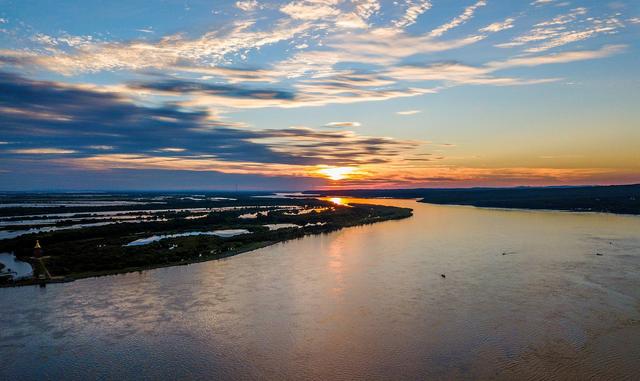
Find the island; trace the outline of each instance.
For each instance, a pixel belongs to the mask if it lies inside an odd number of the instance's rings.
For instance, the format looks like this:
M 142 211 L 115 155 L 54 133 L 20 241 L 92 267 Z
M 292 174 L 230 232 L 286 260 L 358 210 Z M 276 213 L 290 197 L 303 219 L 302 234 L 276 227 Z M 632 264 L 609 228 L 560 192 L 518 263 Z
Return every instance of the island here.
M 0 253 L 12 253 L 17 260 L 31 263 L 34 277 L 3 283 L 10 286 L 69 281 L 86 277 L 113 274 L 220 259 L 307 235 L 327 233 L 348 227 L 410 217 L 412 209 L 377 205 L 361 204 L 340 205 L 333 202 L 314 198 L 266 195 L 227 195 L 223 196 L 201 195 L 116 194 L 85 197 L 62 195 L 34 195 L 32 199 L 24 195 L 5 195 L 0 213 L 1 234 Z

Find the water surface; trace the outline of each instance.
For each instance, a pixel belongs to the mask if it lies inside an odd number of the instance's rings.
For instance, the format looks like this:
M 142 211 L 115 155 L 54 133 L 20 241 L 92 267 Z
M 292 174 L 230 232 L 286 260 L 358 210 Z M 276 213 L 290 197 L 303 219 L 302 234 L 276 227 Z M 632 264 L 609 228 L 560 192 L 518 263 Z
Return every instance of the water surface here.
M 16 259 L 15 255 L 11 253 L 0 253 L 0 262 L 6 266 L 0 271 L 1 274 L 9 273 L 13 274 L 14 279 L 30 278 L 33 274 L 32 266 L 28 263 Z
M 423 204 L 404 200 L 362 200 L 369 203 L 414 207 L 413 218 L 346 229 L 330 234 L 306 237 L 222 260 L 47 286 L 0 289 L 0 379 L 256 379 L 413 379 L 466 379 L 475 378 L 524 379 L 559 378 L 634 379 L 640 368 L 640 217 L 532 211 L 509 211 Z
M 126 246 L 138 246 L 145 245 L 165 239 L 192 236 L 205 235 L 209 235 L 221 237 L 226 238 L 244 234 L 249 234 L 251 231 L 244 229 L 224 229 L 226 230 L 203 231 L 198 231 L 181 233 L 162 235 L 155 235 L 148 237 L 135 240 L 125 245 Z

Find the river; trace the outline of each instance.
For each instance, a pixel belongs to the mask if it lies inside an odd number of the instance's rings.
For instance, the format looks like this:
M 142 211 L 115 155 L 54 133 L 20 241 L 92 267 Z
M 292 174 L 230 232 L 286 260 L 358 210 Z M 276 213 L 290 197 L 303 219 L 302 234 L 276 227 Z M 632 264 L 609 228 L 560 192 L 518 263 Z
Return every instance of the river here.
M 40 380 L 45 379 L 315 379 L 319 380 L 388 379 L 521 379 L 560 378 L 633 379 L 640 369 L 640 217 L 543 211 L 497 210 L 424 204 L 409 200 L 366 200 L 366 202 L 414 208 L 413 218 L 345 229 L 331 234 L 305 237 L 222 260 L 38 287 L 0 289 L 0 379 Z

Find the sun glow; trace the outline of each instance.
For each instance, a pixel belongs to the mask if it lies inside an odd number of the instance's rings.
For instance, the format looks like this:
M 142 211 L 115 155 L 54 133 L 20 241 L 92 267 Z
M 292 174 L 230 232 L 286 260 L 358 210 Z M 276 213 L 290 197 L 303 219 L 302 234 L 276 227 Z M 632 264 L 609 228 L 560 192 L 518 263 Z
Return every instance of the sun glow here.
M 320 168 L 317 172 L 330 179 L 336 181 L 346 179 L 357 172 L 357 168 L 353 167 L 327 167 L 325 168 Z

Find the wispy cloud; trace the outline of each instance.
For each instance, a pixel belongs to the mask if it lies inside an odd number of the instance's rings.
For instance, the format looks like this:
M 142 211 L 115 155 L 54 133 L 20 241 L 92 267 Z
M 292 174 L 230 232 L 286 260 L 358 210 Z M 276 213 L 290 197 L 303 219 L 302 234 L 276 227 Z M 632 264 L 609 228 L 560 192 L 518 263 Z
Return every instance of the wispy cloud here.
M 338 2 L 335 0 L 302 0 L 300 1 L 293 1 L 281 7 L 280 11 L 295 19 L 308 20 L 325 19 L 331 17 L 336 16 L 341 13 L 335 6 Z
M 9 152 L 14 154 L 35 155 L 51 155 L 72 154 L 78 151 L 68 149 L 52 148 L 30 148 L 28 149 L 20 149 L 10 150 Z
M 405 116 L 409 115 L 413 115 L 423 112 L 420 110 L 406 110 L 404 111 L 400 111 L 396 112 L 396 114 Z
M 190 39 L 180 34 L 166 36 L 155 42 L 141 41 L 136 40 L 128 42 L 112 42 L 94 41 L 91 36 L 81 37 L 53 37 L 41 34 L 36 36 L 36 40 L 47 47 L 45 52 L 39 53 L 24 51 L 16 51 L 13 55 L 17 58 L 22 58 L 47 69 L 69 75 L 81 72 L 95 72 L 109 70 L 140 70 L 172 67 L 187 62 L 200 66 L 210 66 L 222 63 L 230 56 L 244 54 L 244 52 L 291 39 L 295 36 L 308 30 L 310 25 L 302 23 L 292 23 L 286 20 L 276 23 L 271 30 L 251 30 L 254 21 L 238 22 L 224 29 L 206 33 L 198 38 Z M 69 51 L 61 48 L 62 43 L 73 50 Z
M 392 22 L 395 27 L 403 29 L 409 26 L 414 24 L 421 15 L 432 7 L 431 1 L 425 0 L 410 0 L 406 2 L 406 8 L 405 12 L 402 17 Z
M 358 122 L 331 122 L 324 125 L 326 127 L 345 127 L 349 128 L 354 127 L 358 127 L 362 125 Z
M 178 34 L 165 36 L 155 41 L 139 40 L 116 42 L 105 41 L 91 36 L 73 36 L 65 34 L 55 37 L 42 34 L 35 35 L 33 40 L 46 48 L 42 50 L 0 50 L 0 62 L 23 69 L 35 66 L 67 75 L 78 73 L 125 70 L 149 73 L 165 73 L 160 77 L 112 86 L 107 89 L 143 101 L 172 98 L 184 108 L 206 109 L 213 114 L 224 108 L 293 107 L 376 101 L 434 93 L 452 85 L 488 85 L 503 86 L 547 83 L 557 78 L 495 77 L 496 62 L 510 62 L 509 58 L 473 66 L 458 62 L 434 62 L 425 57 L 464 48 L 484 41 L 490 34 L 514 28 L 515 16 L 493 22 L 466 36 L 449 39 L 440 38 L 448 31 L 467 23 L 487 1 L 480 0 L 466 7 L 461 14 L 430 32 L 411 34 L 403 30 L 433 6 L 429 0 L 413 0 L 397 7 L 403 9 L 402 17 L 391 20 L 387 26 L 369 26 L 371 17 L 380 12 L 381 4 L 375 0 L 357 0 L 349 4 L 336 0 L 300 0 L 286 3 L 279 8 L 283 16 L 266 28 L 253 20 L 234 21 L 224 27 L 193 38 Z M 580 30 L 565 27 L 587 16 L 588 10 L 578 6 L 569 12 L 536 23 L 531 31 L 508 42 L 498 43 L 499 47 L 522 47 L 525 53 L 542 53 L 548 50 L 587 39 L 599 34 L 615 33 L 623 24 L 615 17 L 585 19 Z M 228 63 L 243 60 L 250 52 L 286 42 L 293 44 L 298 38 L 306 42 L 296 45 L 306 47 L 279 61 L 265 64 L 258 68 L 234 67 Z M 553 55 L 531 59 L 515 54 L 512 62 L 544 63 L 559 58 Z M 247 11 L 261 10 L 265 4 L 254 0 L 236 2 L 236 6 Z M 357 19 L 358 28 L 342 27 L 353 17 Z M 56 118 L 55 112 L 48 115 L 40 113 L 42 117 Z M 416 64 L 417 60 L 430 63 Z
M 246 12 L 254 11 L 260 9 L 261 7 L 257 0 L 243 0 L 241 1 L 236 1 L 235 6 L 240 9 Z
M 531 53 L 541 52 L 594 37 L 601 34 L 613 34 L 625 25 L 615 16 L 603 17 L 589 17 L 587 8 L 583 7 L 579 7 L 571 10 L 567 13 L 559 15 L 549 20 L 537 23 L 528 33 L 518 36 L 509 42 L 497 44 L 496 47 L 509 48 L 521 46 L 527 46 L 525 51 Z
M 478 8 L 483 7 L 487 5 L 487 1 L 483 0 L 479 0 L 474 4 L 465 8 L 464 12 L 447 23 L 431 31 L 429 35 L 432 37 L 437 37 L 441 36 L 448 31 L 461 25 L 465 23 L 473 17 L 475 12 Z
M 536 0 L 532 2 L 531 5 L 537 6 L 541 6 L 544 5 L 549 4 L 555 1 L 556 0 Z
M 493 70 L 498 70 L 516 67 L 527 67 L 551 64 L 559 64 L 586 60 L 590 60 L 603 58 L 623 52 L 627 46 L 621 44 L 617 45 L 608 45 L 596 50 L 591 50 L 571 51 L 547 55 L 529 56 L 516 57 L 503 61 L 488 62 L 487 66 Z
M 180 152 L 184 152 L 187 150 L 184 148 L 171 147 L 167 147 L 165 148 L 160 148 L 156 150 L 159 152 L 166 152 L 175 153 Z
M 492 23 L 485 27 L 480 29 L 481 32 L 491 32 L 493 33 L 498 32 L 504 30 L 513 28 L 515 19 L 513 18 L 508 18 L 504 20 L 505 21 Z
M 314 21 L 320 21 L 333 23 L 335 27 L 350 29 L 367 28 L 367 18 L 369 17 L 379 9 L 379 4 L 374 1 L 361 1 L 355 2 L 355 9 L 349 11 L 339 8 L 340 0 L 296 0 L 288 3 L 280 7 L 280 11 L 295 20 Z

